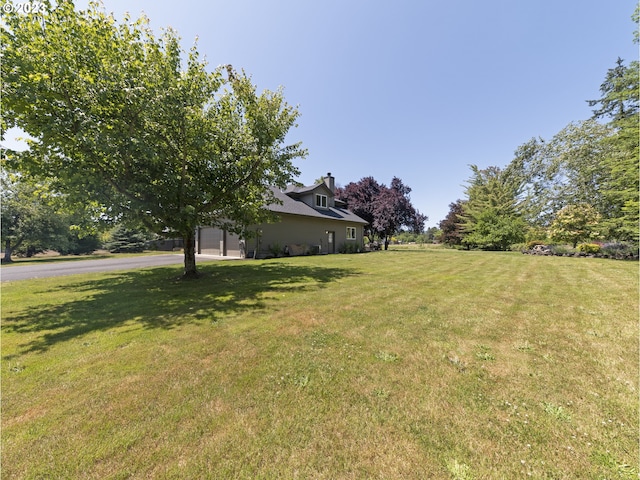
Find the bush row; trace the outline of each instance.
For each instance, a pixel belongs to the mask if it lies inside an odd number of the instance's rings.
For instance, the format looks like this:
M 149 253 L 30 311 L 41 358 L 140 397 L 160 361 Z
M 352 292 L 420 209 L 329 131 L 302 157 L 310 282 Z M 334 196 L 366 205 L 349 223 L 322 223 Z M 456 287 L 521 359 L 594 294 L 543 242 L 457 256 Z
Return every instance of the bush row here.
M 514 250 L 518 250 L 525 254 L 543 255 L 550 256 L 564 256 L 602 258 L 607 258 L 623 260 L 639 260 L 639 251 L 638 246 L 633 244 L 624 242 L 596 243 L 586 243 L 578 245 L 574 248 L 568 245 L 545 244 L 543 241 L 531 241 L 526 244 L 515 246 Z

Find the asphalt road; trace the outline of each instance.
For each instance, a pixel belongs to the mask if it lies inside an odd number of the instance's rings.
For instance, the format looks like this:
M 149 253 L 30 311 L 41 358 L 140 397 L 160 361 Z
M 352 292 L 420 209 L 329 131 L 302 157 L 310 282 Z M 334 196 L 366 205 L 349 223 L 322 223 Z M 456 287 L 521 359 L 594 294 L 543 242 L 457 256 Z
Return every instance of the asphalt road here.
M 0 281 L 14 281 L 35 278 L 39 278 L 119 270 L 129 270 L 147 267 L 182 264 L 184 260 L 183 254 L 164 254 L 133 257 L 106 259 L 61 261 L 43 264 L 36 264 L 5 266 L 0 269 Z M 222 257 L 206 255 L 197 255 L 197 261 L 217 259 L 232 259 L 229 257 Z

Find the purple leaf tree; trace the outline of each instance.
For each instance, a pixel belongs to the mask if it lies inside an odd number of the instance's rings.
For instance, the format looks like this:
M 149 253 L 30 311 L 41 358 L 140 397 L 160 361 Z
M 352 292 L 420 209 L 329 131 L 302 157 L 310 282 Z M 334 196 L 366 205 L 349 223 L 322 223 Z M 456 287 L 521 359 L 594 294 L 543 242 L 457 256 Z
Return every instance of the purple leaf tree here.
M 337 191 L 337 196 L 347 203 L 349 209 L 368 222 L 368 234 L 371 241 L 377 238 L 384 239 L 386 249 L 390 236 L 404 228 L 416 233 L 421 233 L 424 229 L 424 225 L 427 217 L 414 208 L 410 200 L 411 188 L 403 184 L 402 180 L 397 177 L 393 178 L 390 187 L 380 184 L 372 177 L 364 177 L 358 182 L 352 182 Z

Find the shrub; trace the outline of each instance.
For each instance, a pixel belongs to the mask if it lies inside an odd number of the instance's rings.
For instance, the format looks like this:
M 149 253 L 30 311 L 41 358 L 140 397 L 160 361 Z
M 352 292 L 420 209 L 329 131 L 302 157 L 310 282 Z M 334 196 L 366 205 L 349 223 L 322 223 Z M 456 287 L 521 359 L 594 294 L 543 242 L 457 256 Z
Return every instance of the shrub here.
M 526 246 L 527 250 L 532 250 L 535 246 L 540 245 L 545 245 L 548 243 L 542 240 L 531 240 L 526 243 Z
M 568 245 L 561 244 L 559 245 L 550 245 L 549 247 L 551 251 L 554 255 L 558 255 L 571 254 L 575 253 L 575 251 L 572 247 Z
M 529 247 L 528 249 L 528 244 L 524 243 L 515 243 L 517 244 L 512 244 L 510 247 L 510 251 L 515 252 L 523 252 L 531 249 Z
M 547 229 L 539 226 L 535 227 L 533 226 L 529 226 L 526 231 L 525 236 L 525 241 L 528 242 L 532 241 L 533 242 L 542 242 L 546 245 L 550 243 L 547 234 Z
M 600 250 L 600 254 L 609 256 L 609 257 L 618 259 L 633 258 L 637 258 L 639 253 L 638 246 L 630 243 L 624 242 L 615 242 L 611 243 L 606 243 L 602 245 Z
M 584 253 L 591 254 L 598 254 L 601 248 L 600 245 L 591 243 L 584 243 L 577 246 L 577 250 Z
M 361 251 L 360 246 L 359 244 L 351 243 L 342 243 L 338 249 L 339 254 L 340 253 L 347 254 L 360 253 Z
M 62 255 L 70 255 L 68 254 L 76 255 L 89 254 L 100 248 L 101 242 L 97 235 L 90 235 L 81 237 L 72 232 L 69 237 L 68 241 L 64 245 L 57 248 L 58 252 Z
M 284 251 L 280 244 L 276 243 L 268 245 L 268 252 L 275 257 L 280 257 L 283 253 Z

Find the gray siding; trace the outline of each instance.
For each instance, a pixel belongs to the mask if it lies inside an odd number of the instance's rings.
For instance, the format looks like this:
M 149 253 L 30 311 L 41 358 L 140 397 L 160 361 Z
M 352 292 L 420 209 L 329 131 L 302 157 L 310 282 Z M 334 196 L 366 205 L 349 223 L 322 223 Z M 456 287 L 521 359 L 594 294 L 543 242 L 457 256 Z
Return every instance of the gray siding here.
M 279 216 L 280 222 L 259 225 L 248 229 L 247 238 L 243 241 L 237 236 L 224 231 L 217 227 L 203 227 L 198 230 L 196 251 L 200 253 L 227 256 L 255 256 L 259 258 L 278 252 L 288 252 L 293 255 L 308 253 L 338 253 L 345 244 L 351 251 L 356 247 L 363 249 L 363 227 L 367 222 L 347 209 L 343 202 L 336 203 L 334 195 L 334 180 L 329 173 L 325 182 L 309 187 L 290 186 L 284 191 L 271 186 L 271 191 L 277 201 L 265 207 Z M 315 206 L 316 194 L 327 195 L 327 208 Z M 347 229 L 355 229 L 356 234 L 355 238 L 347 238 Z
M 217 227 L 203 227 L 198 230 L 196 237 L 196 252 L 202 254 L 226 256 L 237 257 L 243 257 L 245 253 L 238 235 L 225 231 Z
M 258 251 L 259 257 L 270 253 L 270 247 L 278 245 L 281 249 L 288 245 L 306 245 L 310 247 L 317 247 L 320 253 L 337 253 L 342 245 L 346 243 L 356 244 L 363 248 L 363 225 L 342 221 L 333 221 L 325 219 L 284 214 L 280 214 L 281 221 L 273 224 L 263 224 L 250 230 L 254 232 L 261 231 L 260 236 L 247 239 L 247 252 L 250 254 L 255 250 L 259 240 Z M 347 240 L 347 227 L 352 227 L 356 229 L 356 240 Z M 333 232 L 334 240 L 333 250 L 329 242 L 329 232 Z

